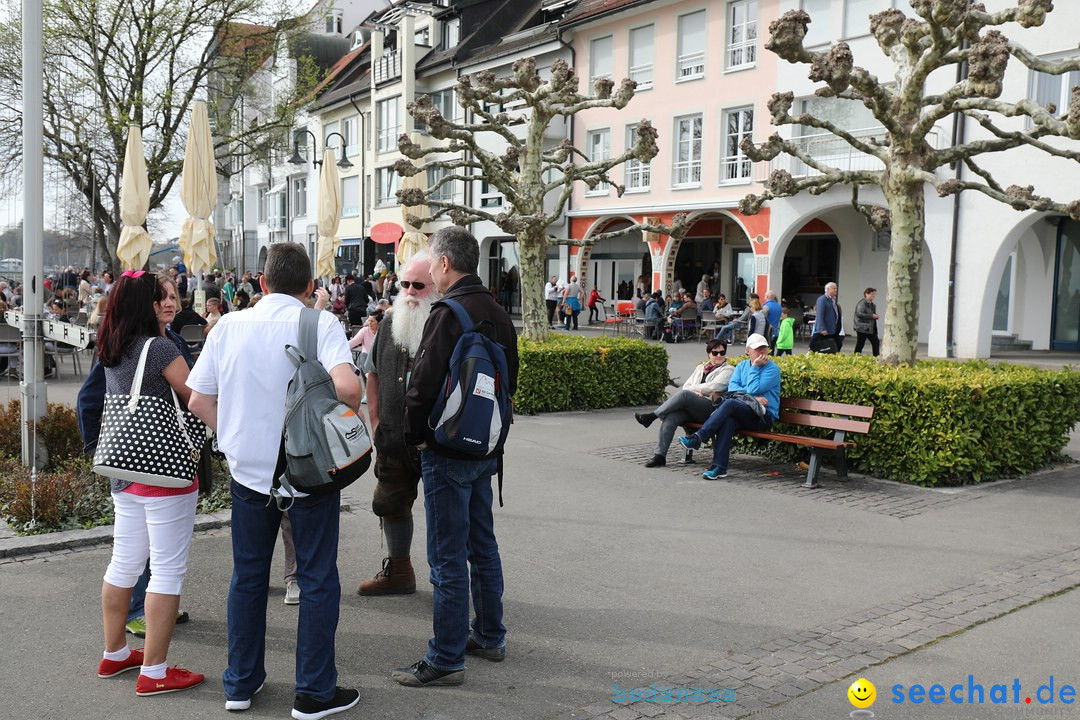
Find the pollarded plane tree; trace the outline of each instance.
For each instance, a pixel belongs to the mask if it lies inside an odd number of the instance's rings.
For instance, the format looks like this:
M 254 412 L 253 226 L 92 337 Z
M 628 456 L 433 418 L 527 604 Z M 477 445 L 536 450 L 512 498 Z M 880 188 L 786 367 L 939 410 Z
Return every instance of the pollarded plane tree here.
M 809 167 L 808 174 L 797 177 L 784 170 L 773 170 L 762 194 L 744 197 L 739 209 L 752 215 L 772 198 L 789 197 L 805 191 L 819 195 L 839 186 L 851 186 L 853 205 L 875 229 L 892 228 L 887 281 L 888 294 L 881 361 L 893 364 L 914 362 L 917 347 L 919 284 L 925 228 L 925 191 L 930 185 L 942 198 L 966 191 L 976 191 L 1016 209 L 1060 213 L 1080 220 L 1080 201 L 1060 202 L 1036 193 L 1034 186 L 1003 186 L 977 161 L 983 156 L 1025 146 L 1071 162 L 1080 161 L 1076 146 L 1059 147 L 1046 139 L 1057 137 L 1080 139 L 1080 88 L 1074 88 L 1066 112 L 1027 100 L 1001 99 L 1004 74 L 1011 59 L 1035 71 L 1057 75 L 1080 69 L 1080 58 L 1053 62 L 1037 57 L 996 28 L 1013 22 L 1024 28 L 1040 27 L 1054 7 L 1050 0 L 1022 0 L 994 13 L 969 0 L 911 0 L 912 18 L 895 8 L 870 16 L 871 33 L 893 64 L 894 78 L 880 79 L 855 63 L 848 44 L 840 42 L 821 52 L 803 47 L 810 18 L 804 11 L 789 11 L 771 24 L 767 48 L 792 64 L 808 64 L 810 80 L 824 83 L 815 95 L 862 103 L 884 128 L 878 137 L 860 137 L 828 120 L 807 113 L 793 114 L 793 92 L 774 94 L 768 105 L 774 125 L 799 125 L 830 133 L 859 153 L 878 159 L 883 167 L 877 170 L 838 169 L 776 133 L 760 146 L 744 141 L 743 150 L 754 161 L 770 161 L 783 152 Z M 929 140 L 936 126 L 953 114 L 967 116 L 985 130 L 979 137 L 939 150 Z M 930 93 L 928 81 L 932 73 L 967 63 L 967 76 L 938 93 Z M 887 203 L 887 209 L 859 203 L 859 187 L 879 186 Z M 1004 118 L 1028 118 L 1030 127 L 1023 129 L 1002 128 Z M 959 172 L 948 172 L 959 164 L 969 172 L 964 180 Z
M 425 94 L 408 104 L 409 113 L 427 128 L 431 137 L 440 142 L 424 148 L 404 134 L 399 137 L 398 150 L 408 158 L 428 161 L 422 167 L 402 158 L 394 167 L 403 178 L 437 167 L 437 180 L 425 189 L 413 188 L 398 190 L 397 199 L 404 206 L 428 206 L 428 217 L 409 216 L 414 227 L 446 217 L 459 226 L 488 220 L 518 240 L 521 265 L 522 308 L 525 337 L 543 341 L 549 333 L 543 293 L 547 251 L 552 243 L 585 244 L 637 230 L 681 236 L 686 230 L 686 217 L 678 215 L 670 225 L 641 223 L 609 233 L 599 233 L 586 240 L 555 240 L 547 229 L 558 222 L 577 182 L 592 188 L 609 183 L 620 197 L 625 189 L 610 177 L 610 170 L 633 159 L 646 164 L 657 155 L 657 133 L 647 119 L 637 123 L 634 145 L 615 157 L 593 160 L 566 139 L 556 144 L 545 142 L 545 131 L 552 122 L 594 108 L 625 108 L 633 97 L 636 83 L 625 78 L 616 90 L 612 79 L 596 80 L 594 96 L 581 95 L 575 71 L 560 59 L 553 62 L 549 80 L 539 78 L 534 57 L 517 59 L 509 76 L 500 78 L 490 71 L 461 77 L 456 87 L 457 102 L 468 112 L 463 122 L 446 119 Z M 472 183 L 485 181 L 504 195 L 506 206 L 498 214 L 447 199 L 442 190 L 452 183 Z M 500 154 L 489 149 L 492 135 L 498 136 L 505 147 Z M 510 112 L 495 109 L 507 105 L 521 108 Z

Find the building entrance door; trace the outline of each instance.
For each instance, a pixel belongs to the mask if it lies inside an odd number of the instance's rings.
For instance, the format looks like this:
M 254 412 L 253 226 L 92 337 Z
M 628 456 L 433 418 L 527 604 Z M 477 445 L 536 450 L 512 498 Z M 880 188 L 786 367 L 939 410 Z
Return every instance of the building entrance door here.
M 1051 348 L 1057 350 L 1080 350 L 1080 223 L 1066 219 L 1061 222 L 1059 226 L 1055 267 L 1054 301 L 1051 331 Z

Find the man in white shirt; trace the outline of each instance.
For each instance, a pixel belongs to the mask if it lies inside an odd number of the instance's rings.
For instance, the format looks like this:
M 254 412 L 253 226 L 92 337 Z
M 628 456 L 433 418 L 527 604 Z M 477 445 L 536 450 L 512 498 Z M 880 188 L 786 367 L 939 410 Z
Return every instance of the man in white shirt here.
M 226 456 L 233 479 L 232 540 L 234 566 L 228 599 L 228 666 L 223 676 L 227 710 L 246 710 L 266 679 L 264 663 L 267 600 L 270 568 L 282 513 L 270 496 L 282 435 L 287 385 L 295 369 L 284 350 L 286 344 L 297 345 L 300 312 L 313 289 L 310 260 L 301 245 L 281 242 L 270 247 L 261 284 L 264 296 L 254 309 L 224 315 L 210 335 L 187 382 L 193 393 L 188 407 L 218 433 L 218 446 Z M 296 652 L 296 695 L 293 718 L 319 718 L 354 707 L 360 698 L 356 690 L 336 687 L 335 640 L 340 601 L 340 586 L 337 566 L 340 496 L 338 491 L 326 495 L 298 496 L 289 511 L 298 564 L 298 579 L 301 591 Z M 330 372 L 338 398 L 356 410 L 360 404 L 360 389 L 343 329 L 331 313 L 319 313 L 317 360 Z M 260 347 L 259 359 L 253 362 L 247 349 Z
M 548 322 L 550 327 L 554 327 L 554 316 L 559 300 L 561 294 L 560 285 L 557 280 L 557 276 L 552 275 L 548 283 L 545 284 L 544 291 L 548 317 Z

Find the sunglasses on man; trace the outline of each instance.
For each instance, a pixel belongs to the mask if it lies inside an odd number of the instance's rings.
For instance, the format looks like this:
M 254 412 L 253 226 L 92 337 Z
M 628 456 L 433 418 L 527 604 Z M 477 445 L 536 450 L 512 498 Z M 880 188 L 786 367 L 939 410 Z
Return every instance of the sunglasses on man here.
M 427 284 L 423 282 L 413 281 L 408 281 L 402 280 L 398 282 L 399 286 L 405 289 L 409 289 L 411 287 L 418 291 L 422 291 L 426 288 Z

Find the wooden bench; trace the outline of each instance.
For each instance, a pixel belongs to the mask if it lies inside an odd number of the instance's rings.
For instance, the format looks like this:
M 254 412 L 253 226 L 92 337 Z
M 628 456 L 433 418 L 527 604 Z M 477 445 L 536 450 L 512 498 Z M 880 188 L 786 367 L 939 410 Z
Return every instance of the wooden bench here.
M 847 477 L 846 449 L 857 447 L 857 443 L 846 439 L 846 433 L 869 434 L 873 407 L 797 398 L 782 398 L 778 422 L 813 428 L 824 428 L 834 431 L 832 440 L 776 432 L 741 430 L 738 434 L 765 440 L 796 444 L 808 447 L 810 451 L 810 462 L 803 487 L 812 488 L 817 487 L 816 478 L 820 465 L 822 450 L 833 451 L 835 459 L 837 478 L 845 481 Z M 689 423 L 683 426 L 687 433 L 691 433 L 703 426 L 697 423 Z M 693 450 L 686 449 L 684 462 L 693 463 Z

